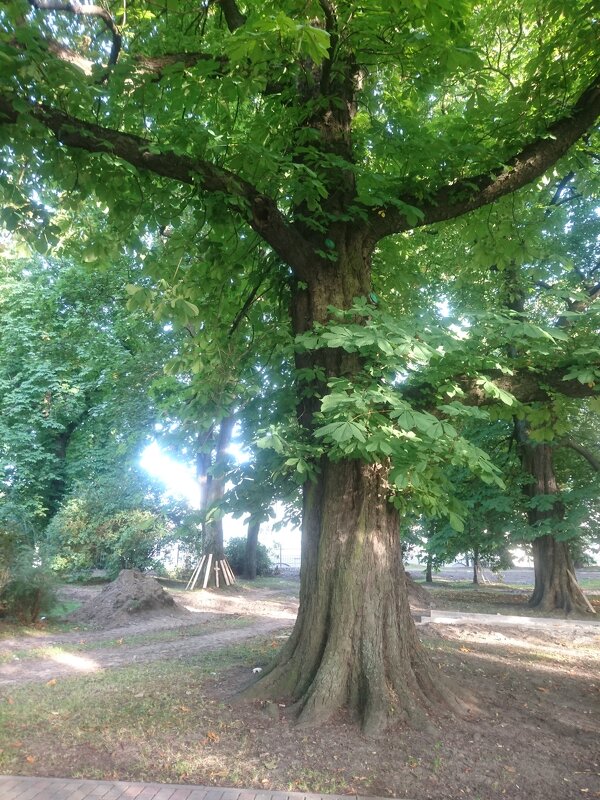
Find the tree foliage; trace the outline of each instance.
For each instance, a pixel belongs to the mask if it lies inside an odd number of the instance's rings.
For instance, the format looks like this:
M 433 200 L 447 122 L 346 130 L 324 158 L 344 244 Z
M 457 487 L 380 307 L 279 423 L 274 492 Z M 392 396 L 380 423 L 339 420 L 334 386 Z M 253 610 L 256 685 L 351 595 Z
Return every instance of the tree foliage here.
M 419 273 L 428 272 L 427 256 L 406 275 L 401 243 L 419 230 L 486 208 L 543 177 L 562 157 L 585 153 L 600 109 L 595 13 L 589 0 L 476 4 L 470 0 L 376 1 L 363 5 L 343 0 L 234 2 L 139 4 L 135 8 L 49 14 L 46 3 L 14 1 L 1 14 L 6 31 L 0 65 L 0 117 L 7 166 L 2 179 L 10 226 L 25 231 L 39 248 L 54 246 L 101 268 L 124 250 L 146 259 L 166 232 L 173 246 L 164 248 L 160 266 L 172 310 L 182 317 L 198 353 L 207 344 L 202 322 L 216 320 L 179 279 L 188 241 L 200 240 L 196 282 L 208 282 L 217 252 L 226 293 L 234 297 L 239 283 L 252 298 L 257 262 L 244 254 L 258 251 L 268 280 L 271 309 L 277 297 L 288 297 L 290 330 L 295 337 L 296 417 L 266 433 L 303 481 L 303 566 L 300 614 L 296 628 L 273 669 L 262 677 L 257 692 L 294 698 L 304 721 L 317 722 L 347 705 L 370 730 L 396 717 L 421 721 L 430 705 L 461 706 L 452 693 L 442 688 L 411 623 L 398 547 L 399 509 L 412 498 L 458 517 L 444 476 L 445 465 L 467 466 L 492 482 L 498 478 L 488 459 L 461 436 L 453 420 L 492 400 L 514 410 L 545 400 L 554 389 L 577 398 L 590 390 L 563 360 L 560 337 L 541 324 L 510 314 L 486 312 L 481 324 L 486 348 L 462 347 L 458 336 L 429 334 L 426 318 L 415 331 L 379 313 L 373 280 L 416 320 L 421 312 Z M 496 358 L 505 326 L 537 357 L 546 352 L 548 365 L 533 367 L 524 357 L 507 372 Z M 75 228 L 73 213 L 83 202 L 105 213 L 93 230 Z M 382 370 L 377 351 L 395 359 L 396 378 Z M 97 34 L 84 54 L 77 45 L 92 30 Z M 235 375 L 236 392 L 250 379 Z M 135 290 L 131 301 L 145 303 L 145 296 Z M 281 317 L 262 316 L 275 327 Z

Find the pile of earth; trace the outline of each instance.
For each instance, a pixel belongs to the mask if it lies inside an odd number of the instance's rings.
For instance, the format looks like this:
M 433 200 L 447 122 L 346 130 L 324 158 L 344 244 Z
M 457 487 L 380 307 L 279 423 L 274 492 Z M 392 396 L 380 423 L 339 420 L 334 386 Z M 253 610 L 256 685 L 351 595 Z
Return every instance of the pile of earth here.
M 97 595 L 91 598 L 79 609 L 69 616 L 70 620 L 86 624 L 105 627 L 126 624 L 134 618 L 153 616 L 157 614 L 171 616 L 189 613 L 177 604 L 172 596 L 166 592 L 156 578 L 133 569 L 121 570 L 117 578 L 109 584 Z

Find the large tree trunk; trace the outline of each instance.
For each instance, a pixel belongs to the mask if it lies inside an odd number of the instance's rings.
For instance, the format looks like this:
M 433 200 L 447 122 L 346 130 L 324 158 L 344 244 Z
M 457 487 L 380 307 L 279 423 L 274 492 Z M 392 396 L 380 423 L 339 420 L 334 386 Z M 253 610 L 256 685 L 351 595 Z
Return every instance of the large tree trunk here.
M 399 515 L 386 500 L 386 467 L 354 461 L 324 462 L 319 482 L 305 487 L 300 608 L 294 631 L 276 662 L 250 691 L 252 695 L 293 702 L 301 723 L 320 724 L 342 709 L 347 709 L 359 719 L 366 733 L 379 730 L 389 722 L 402 721 L 417 726 L 426 726 L 428 714 L 434 709 L 451 708 L 465 712 L 468 706 L 445 687 L 420 642 L 410 612 L 399 540 Z
M 582 590 L 577 583 L 568 544 L 555 538 L 550 531 L 533 540 L 533 551 L 535 583 L 530 605 L 545 611 L 563 610 L 566 614 L 572 611 L 588 613 L 590 609 L 584 599 Z M 528 441 L 522 445 L 522 462 L 524 470 L 531 476 L 531 481 L 525 489 L 530 500 L 543 495 L 556 495 L 559 491 L 555 475 L 551 447 L 548 443 L 534 444 Z M 557 498 L 550 508 L 543 509 L 534 506 L 528 509 L 529 525 L 545 527 L 554 522 L 558 526 L 564 515 L 563 503 Z
M 319 724 L 344 708 L 359 720 L 366 731 L 377 731 L 389 722 L 402 720 L 418 726 L 426 724 L 428 714 L 435 708 L 468 709 L 443 683 L 420 643 L 410 611 L 401 551 L 398 514 L 388 502 L 387 466 L 352 460 L 332 461 L 322 457 L 318 480 L 304 486 L 300 608 L 294 631 L 276 661 L 246 693 L 252 696 L 292 702 L 302 724 Z M 295 308 L 296 332 L 306 328 L 317 318 L 324 322 L 327 306 L 347 307 L 353 296 L 369 293 L 355 290 L 369 273 L 366 266 L 361 276 L 358 270 L 349 271 L 352 282 L 343 283 L 343 273 L 334 287 L 324 275 L 317 289 L 331 289 L 326 297 L 302 294 Z M 358 368 L 355 357 L 339 351 L 319 351 L 316 357 L 328 375 L 349 374 Z M 299 419 L 310 429 L 317 404 L 305 399 L 299 409 Z M 304 353 L 298 365 L 310 366 Z M 338 271 L 331 265 L 329 276 Z

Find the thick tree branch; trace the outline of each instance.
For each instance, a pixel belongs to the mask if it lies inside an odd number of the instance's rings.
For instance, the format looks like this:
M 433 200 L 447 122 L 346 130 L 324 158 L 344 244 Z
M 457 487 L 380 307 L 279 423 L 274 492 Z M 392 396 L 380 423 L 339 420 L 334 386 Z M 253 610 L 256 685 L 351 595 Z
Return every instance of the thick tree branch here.
M 370 213 L 371 238 L 375 242 L 386 236 L 429 224 L 452 219 L 491 203 L 521 188 L 539 177 L 567 152 L 570 147 L 587 131 L 592 127 L 600 114 L 600 76 L 592 84 L 580 97 L 574 106 L 570 115 L 552 124 L 542 136 L 528 145 L 502 168 L 471 177 L 440 188 L 432 194 L 424 190 L 422 195 L 429 198 L 425 203 L 412 196 L 399 197 L 398 199 L 421 210 L 424 216 L 418 223 L 408 222 L 405 214 L 392 205 Z
M 134 55 L 130 58 L 133 66 L 132 72 L 139 74 L 151 74 L 158 80 L 163 77 L 163 72 L 171 66 L 180 65 L 186 70 L 201 62 L 214 64 L 214 68 L 209 74 L 215 77 L 221 77 L 227 74 L 229 67 L 229 58 L 225 55 L 216 55 L 200 52 L 179 52 L 177 53 L 166 53 L 158 56 Z M 61 60 L 72 64 L 82 71 L 85 75 L 90 76 L 96 65 L 94 61 L 86 58 L 71 48 L 53 39 L 42 38 L 40 42 L 52 55 Z
M 598 389 L 581 383 L 576 379 L 563 380 L 568 369 L 555 368 L 546 372 L 517 371 L 512 375 L 507 375 L 499 371 L 485 371 L 485 378 L 493 383 L 500 389 L 510 394 L 520 403 L 547 402 L 553 392 L 574 399 L 588 398 L 598 395 Z M 446 383 L 451 383 L 459 387 L 464 394 L 462 401 L 465 405 L 476 406 L 487 406 L 500 402 L 484 390 L 479 376 L 456 375 L 447 379 Z M 433 399 L 437 393 L 437 387 L 427 383 L 416 383 L 402 388 L 402 397 L 417 407 L 430 407 Z
M 576 452 L 584 458 L 592 467 L 596 472 L 600 472 L 600 458 L 597 457 L 586 448 L 580 444 L 569 438 L 564 438 L 559 442 L 559 446 L 566 447 Z
M 244 25 L 246 21 L 246 16 L 240 12 L 235 0 L 218 0 L 230 32 L 233 32 Z
M 30 5 L 36 10 L 45 11 L 53 11 L 69 13 L 78 16 L 86 16 L 97 17 L 102 20 L 110 32 L 112 37 L 112 43 L 111 52 L 109 58 L 109 65 L 116 64 L 121 49 L 122 39 L 119 29 L 108 10 L 101 6 L 97 5 L 85 5 L 74 0 L 68 0 L 64 3 L 59 0 L 29 0 Z
M 202 192 L 221 195 L 236 201 L 236 208 L 229 213 L 239 213 L 250 226 L 293 270 L 300 279 L 309 279 L 315 255 L 313 248 L 283 216 L 273 199 L 261 193 L 251 184 L 233 172 L 204 160 L 168 151 L 157 152 L 153 143 L 139 136 L 104 127 L 81 120 L 44 104 L 32 104 L 28 115 L 50 130 L 63 145 L 95 153 L 108 153 L 138 168 L 178 182 L 195 186 Z M 0 124 L 17 124 L 22 116 L 14 107 L 14 97 L 0 93 Z

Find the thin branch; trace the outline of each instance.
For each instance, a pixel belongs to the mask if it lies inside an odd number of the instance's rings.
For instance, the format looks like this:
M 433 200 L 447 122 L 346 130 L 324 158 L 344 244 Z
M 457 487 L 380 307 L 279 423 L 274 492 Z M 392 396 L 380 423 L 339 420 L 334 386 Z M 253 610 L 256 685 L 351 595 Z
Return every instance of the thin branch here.
M 552 198 L 544 215 L 548 216 L 551 212 L 552 207 L 560 204 L 562 194 L 567 186 L 573 178 L 575 173 L 571 170 L 560 180 Z
M 564 438 L 559 442 L 559 446 L 571 449 L 583 457 L 592 467 L 596 472 L 600 472 L 600 458 L 597 457 L 582 445 L 569 438 Z
M 42 11 L 54 11 L 72 14 L 78 16 L 88 16 L 97 17 L 102 20 L 110 32 L 112 37 L 112 43 L 111 52 L 109 58 L 109 65 L 113 65 L 117 62 L 121 48 L 122 42 L 122 37 L 117 25 L 110 14 L 104 7 L 97 5 L 85 5 L 74 0 L 68 0 L 64 3 L 59 0 L 29 0 L 29 3 L 34 9 Z
M 207 161 L 165 150 L 160 152 L 152 142 L 137 135 L 123 132 L 87 122 L 44 104 L 31 104 L 29 115 L 23 115 L 15 109 L 13 95 L 0 93 L 0 125 L 15 124 L 30 117 L 48 128 L 63 145 L 93 153 L 107 153 L 144 171 L 185 184 L 191 185 L 206 193 L 223 195 L 227 198 L 236 200 L 235 207 L 227 209 L 226 200 L 223 207 L 231 214 L 241 216 L 250 226 L 294 271 L 300 279 L 306 280 L 311 276 L 314 259 L 314 249 L 295 227 L 289 224 L 272 198 L 263 194 L 250 183 L 231 171 Z
M 423 217 L 417 222 L 409 221 L 404 213 L 393 205 L 369 211 L 370 236 L 373 243 L 391 234 L 398 233 L 433 223 L 452 219 L 489 204 L 535 180 L 567 152 L 570 147 L 587 131 L 593 126 L 600 113 L 600 75 L 589 88 L 584 91 L 572 109 L 570 116 L 561 119 L 548 127 L 545 133 L 508 161 L 505 166 L 441 187 L 431 195 L 424 189 L 421 195 L 430 198 L 424 203 L 415 196 L 398 197 L 400 201 L 420 209 Z
M 261 276 L 260 280 L 255 285 L 246 299 L 242 307 L 236 315 L 232 323 L 228 332 L 228 338 L 230 338 L 234 333 L 242 320 L 254 302 L 264 280 L 264 276 Z

